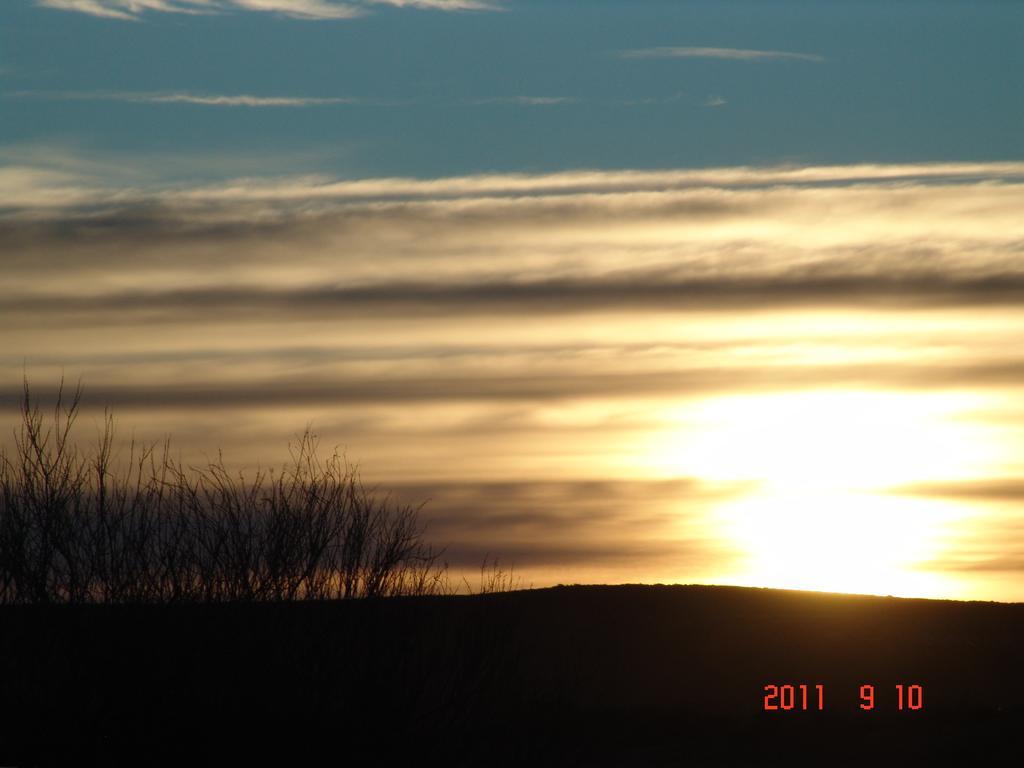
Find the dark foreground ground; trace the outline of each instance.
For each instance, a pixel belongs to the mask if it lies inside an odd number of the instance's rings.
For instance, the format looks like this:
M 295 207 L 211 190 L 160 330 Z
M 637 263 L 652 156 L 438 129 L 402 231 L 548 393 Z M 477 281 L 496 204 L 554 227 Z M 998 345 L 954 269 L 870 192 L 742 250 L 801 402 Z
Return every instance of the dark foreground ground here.
M 420 765 L 437 756 L 448 765 L 826 765 L 893 766 L 1017 764 L 1024 749 L 1024 606 L 858 597 L 719 587 L 562 587 L 498 595 L 331 603 L 140 607 L 0 607 L 0 765 Z M 797 685 L 794 710 L 763 711 L 765 685 Z M 922 686 L 922 709 L 897 709 L 897 684 Z M 861 711 L 860 685 L 874 685 L 875 709 Z M 799 684 L 809 687 L 808 711 L 803 711 Z M 824 686 L 824 711 L 818 711 L 816 683 Z

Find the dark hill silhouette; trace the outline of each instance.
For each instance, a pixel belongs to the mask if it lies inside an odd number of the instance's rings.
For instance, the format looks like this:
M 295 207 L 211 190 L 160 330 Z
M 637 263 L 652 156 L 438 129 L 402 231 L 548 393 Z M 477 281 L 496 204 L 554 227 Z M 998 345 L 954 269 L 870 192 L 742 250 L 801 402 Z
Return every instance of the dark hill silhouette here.
M 433 596 L 334 601 L 159 605 L 33 605 L 0 607 L 0 763 L 9 764 L 207 765 L 310 764 L 326 749 L 335 765 L 420 763 L 432 756 L 452 765 L 875 765 L 994 764 L 1001 749 L 1017 746 L 1024 720 L 1020 699 L 1024 673 L 1024 605 L 917 600 L 705 586 L 578 586 L 473 596 Z M 763 711 L 765 684 L 824 685 L 826 709 L 805 711 Z M 897 710 L 895 685 L 922 685 L 923 708 Z M 862 712 L 859 686 L 875 685 L 876 707 Z

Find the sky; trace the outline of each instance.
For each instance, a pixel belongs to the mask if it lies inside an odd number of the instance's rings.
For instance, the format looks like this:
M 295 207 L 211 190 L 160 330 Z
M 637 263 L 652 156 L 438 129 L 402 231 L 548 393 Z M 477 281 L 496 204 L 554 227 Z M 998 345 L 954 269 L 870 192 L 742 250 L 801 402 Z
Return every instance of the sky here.
M 43 394 L 63 376 L 85 387 L 84 436 L 111 406 L 125 435 L 153 441 L 167 434 L 185 459 L 199 463 L 219 450 L 240 468 L 283 461 L 288 441 L 310 424 L 328 449 L 337 445 L 373 485 L 423 507 L 429 534 L 455 568 L 475 569 L 486 555 L 514 567 L 527 583 L 638 582 L 722 583 L 970 599 L 1024 600 L 1024 356 L 1024 91 L 1024 5 L 1008 2 L 546 2 L 249 0 L 14 0 L 0 8 L 0 416 L 14 427 L 24 373 Z

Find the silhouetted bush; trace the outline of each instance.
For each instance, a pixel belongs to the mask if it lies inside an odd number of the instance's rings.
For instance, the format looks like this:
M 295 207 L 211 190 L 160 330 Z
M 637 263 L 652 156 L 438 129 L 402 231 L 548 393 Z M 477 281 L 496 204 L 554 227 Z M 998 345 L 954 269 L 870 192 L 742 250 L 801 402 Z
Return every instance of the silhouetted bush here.
M 229 471 L 221 457 L 202 468 L 183 466 L 171 458 L 169 444 L 141 446 L 132 441 L 125 463 L 114 459 L 114 419 L 106 412 L 102 432 L 93 451 L 82 451 L 71 437 L 81 398 L 80 385 L 68 398 L 61 383 L 51 417 L 31 397 L 27 379 L 12 453 L 0 452 L 0 602 L 9 604 L 72 603 L 150 603 L 301 600 L 436 594 L 452 591 L 438 551 L 424 543 L 417 509 L 368 492 L 356 471 L 336 453 L 321 459 L 317 439 L 308 429 L 290 448 L 291 459 L 278 471 L 258 470 L 250 476 Z M 480 588 L 504 584 L 499 572 Z

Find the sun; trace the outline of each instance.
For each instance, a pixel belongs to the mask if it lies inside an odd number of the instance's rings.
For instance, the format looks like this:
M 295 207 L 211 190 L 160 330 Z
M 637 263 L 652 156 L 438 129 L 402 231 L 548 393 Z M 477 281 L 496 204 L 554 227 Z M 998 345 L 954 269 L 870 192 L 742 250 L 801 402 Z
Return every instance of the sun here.
M 980 475 L 992 457 L 985 435 L 965 416 L 972 403 L 947 393 L 932 397 L 889 392 L 827 390 L 714 399 L 677 415 L 675 438 L 661 447 L 678 472 L 708 482 L 744 482 L 749 490 L 716 506 L 709 518 L 714 534 L 740 555 L 738 568 L 718 574 L 718 580 L 750 585 L 896 595 L 949 596 L 954 587 L 948 579 L 921 566 L 939 557 L 949 525 L 970 511 L 950 502 L 893 493 L 894 488 L 935 480 L 949 481 Z
M 806 493 L 760 492 L 717 509 L 717 527 L 744 555 L 741 568 L 722 577 L 729 582 L 771 587 L 874 594 L 929 597 L 949 596 L 956 586 L 943 575 L 916 567 L 937 558 L 943 546 L 943 532 L 948 524 L 962 517 L 965 511 L 951 504 L 880 494 L 816 490 Z

